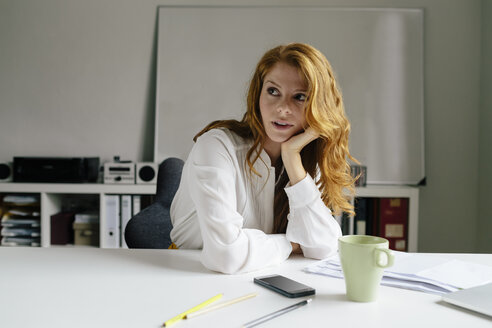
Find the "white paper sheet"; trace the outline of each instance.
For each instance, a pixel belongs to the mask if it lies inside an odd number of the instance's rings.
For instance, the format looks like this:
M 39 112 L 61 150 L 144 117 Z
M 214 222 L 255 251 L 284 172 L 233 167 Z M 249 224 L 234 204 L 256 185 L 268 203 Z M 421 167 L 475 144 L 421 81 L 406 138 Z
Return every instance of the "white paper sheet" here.
M 447 258 L 416 253 L 409 253 L 393 251 L 395 258 L 395 265 L 385 270 L 383 276 L 381 283 L 383 285 L 415 290 L 436 294 L 442 294 L 472 287 L 492 282 L 492 267 L 484 265 Z M 343 279 L 343 274 L 338 254 L 334 257 L 319 261 L 305 268 L 304 271 Z

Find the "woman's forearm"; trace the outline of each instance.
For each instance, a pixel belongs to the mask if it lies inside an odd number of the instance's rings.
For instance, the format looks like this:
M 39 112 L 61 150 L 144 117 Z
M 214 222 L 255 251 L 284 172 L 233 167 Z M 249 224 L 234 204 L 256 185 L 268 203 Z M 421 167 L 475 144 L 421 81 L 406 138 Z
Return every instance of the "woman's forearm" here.
M 300 154 L 298 152 L 294 153 L 284 152 L 282 154 L 282 158 L 285 169 L 288 175 L 290 181 L 290 185 L 294 185 L 305 178 L 307 174 L 303 166 Z

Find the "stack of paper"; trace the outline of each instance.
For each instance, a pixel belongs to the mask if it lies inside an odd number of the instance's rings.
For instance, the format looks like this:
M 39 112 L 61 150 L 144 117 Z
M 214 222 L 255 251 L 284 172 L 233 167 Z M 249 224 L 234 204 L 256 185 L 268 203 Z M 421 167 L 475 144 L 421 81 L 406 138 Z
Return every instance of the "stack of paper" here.
M 28 195 L 6 195 L 3 200 L 3 205 L 7 211 L 2 216 L 0 213 L 1 219 L 0 224 L 1 228 L 0 232 L 1 244 L 3 246 L 40 246 L 40 215 L 39 211 L 40 207 L 39 202 L 39 197 Z
M 409 253 L 393 251 L 395 258 L 395 265 L 385 270 L 383 276 L 381 283 L 383 285 L 421 291 L 436 294 L 443 294 L 492 282 L 492 267 L 474 263 L 457 260 L 452 260 L 442 257 L 427 254 Z M 337 256 L 317 262 L 305 268 L 304 271 L 343 279 L 343 274 L 338 254 Z

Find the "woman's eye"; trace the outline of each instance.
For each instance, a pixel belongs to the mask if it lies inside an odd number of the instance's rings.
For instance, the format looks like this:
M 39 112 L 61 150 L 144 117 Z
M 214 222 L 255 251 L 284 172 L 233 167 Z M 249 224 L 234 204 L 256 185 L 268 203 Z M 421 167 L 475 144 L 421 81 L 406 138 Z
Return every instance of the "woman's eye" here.
M 275 88 L 271 87 L 267 89 L 267 91 L 270 95 L 277 96 L 279 95 L 279 91 Z
M 302 94 L 298 94 L 293 97 L 298 101 L 302 101 L 303 103 L 306 99 L 306 95 Z

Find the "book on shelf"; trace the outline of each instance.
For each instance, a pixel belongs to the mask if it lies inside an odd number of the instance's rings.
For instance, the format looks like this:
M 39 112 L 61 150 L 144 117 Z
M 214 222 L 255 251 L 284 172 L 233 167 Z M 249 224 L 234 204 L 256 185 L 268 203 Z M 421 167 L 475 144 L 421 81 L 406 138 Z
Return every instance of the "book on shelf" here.
M 352 233 L 350 227 L 351 226 L 350 221 L 353 220 L 349 214 L 345 212 L 343 212 L 341 216 L 341 223 L 342 235 L 347 235 Z
M 380 235 L 379 222 L 379 198 L 372 198 L 370 202 L 368 204 L 368 218 L 369 222 L 367 226 L 366 227 L 366 232 L 370 232 L 370 234 L 378 236 Z M 369 227 L 369 231 L 367 231 L 367 227 Z
M 142 195 L 140 196 L 141 200 L 141 210 L 142 210 L 151 205 L 155 202 L 155 195 Z
M 380 198 L 379 205 L 379 223 L 380 231 L 379 233 L 381 237 L 388 239 L 390 249 L 401 251 L 407 251 L 408 219 L 408 210 L 409 202 L 408 198 Z
M 378 224 L 379 224 L 378 217 L 378 208 L 379 198 L 363 197 L 357 197 L 354 201 L 354 228 L 351 234 L 366 235 L 370 235 L 377 236 L 379 231 Z
M 368 199 L 366 198 L 356 198 L 354 201 L 354 210 L 355 214 L 354 219 L 355 223 L 354 224 L 354 234 L 359 235 L 365 235 L 366 233 L 367 215 L 367 205 Z
M 408 247 L 408 218 L 409 198 L 381 198 L 361 197 L 355 199 L 354 206 L 355 215 L 354 220 L 355 221 L 353 234 L 361 234 L 384 237 L 388 240 L 390 249 L 401 251 L 407 251 Z
M 75 219 L 75 212 L 69 212 L 60 212 L 50 216 L 50 227 L 51 245 L 65 245 L 74 243 L 74 233 L 72 225 Z
M 379 198 L 365 198 L 366 202 L 365 207 L 366 205 L 365 212 L 365 226 L 366 230 L 365 234 L 368 235 L 379 236 L 379 218 L 378 220 L 379 214 Z

